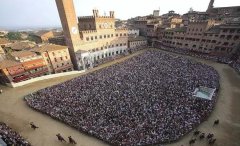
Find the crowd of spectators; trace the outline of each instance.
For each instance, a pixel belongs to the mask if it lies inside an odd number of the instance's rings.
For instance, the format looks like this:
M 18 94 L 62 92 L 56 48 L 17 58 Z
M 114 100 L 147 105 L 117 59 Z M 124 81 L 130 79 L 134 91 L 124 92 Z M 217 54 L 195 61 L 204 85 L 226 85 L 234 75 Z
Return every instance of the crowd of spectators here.
M 213 61 L 222 63 L 227 64 L 230 62 L 231 62 L 231 61 L 230 57 L 226 56 L 215 56 L 204 53 L 199 52 L 195 52 L 191 50 L 182 48 L 176 48 L 167 46 L 159 45 L 154 46 L 163 50 L 172 52 L 180 54 L 187 55 L 195 57 L 204 59 L 208 60 L 212 60 Z
M 240 62 L 239 61 L 235 61 L 235 62 L 230 63 L 230 66 L 233 68 L 240 74 Z
M 22 137 L 21 135 L 14 131 L 7 125 L 4 123 L 0 122 L 0 139 L 1 139 L 9 146 L 31 146 L 31 144 L 23 138 Z
M 219 89 L 219 76 L 217 72 L 214 68 L 198 62 L 174 55 L 170 55 L 159 51 L 149 50 L 126 61 L 71 80 L 54 86 L 43 89 L 25 96 L 25 100 L 30 107 L 61 121 L 81 131 L 89 134 L 114 145 L 125 146 L 160 144 L 172 142 L 177 140 L 194 129 L 202 122 L 206 120 L 213 109 L 216 101 L 216 94 L 209 100 L 193 97 L 193 92 L 197 87 L 202 86 Z
M 231 60 L 231 57 L 229 56 L 215 56 L 203 53 L 198 52 L 194 52 L 188 49 L 181 48 L 180 50 L 180 48 L 176 48 L 162 45 L 158 44 L 154 44 L 156 45 L 153 47 L 159 48 L 163 50 L 172 52 L 180 54 L 187 55 L 200 58 L 208 60 L 210 60 L 221 63 L 228 64 L 233 68 L 239 73 L 240 73 L 240 61 L 235 61 Z

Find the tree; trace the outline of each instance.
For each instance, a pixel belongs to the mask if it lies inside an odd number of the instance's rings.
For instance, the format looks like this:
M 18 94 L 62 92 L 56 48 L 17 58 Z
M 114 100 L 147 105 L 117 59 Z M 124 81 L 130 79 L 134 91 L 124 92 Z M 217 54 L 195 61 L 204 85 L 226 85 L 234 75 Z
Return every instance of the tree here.
M 10 32 L 7 34 L 7 38 L 10 40 L 22 40 L 21 35 L 21 33 L 17 32 Z

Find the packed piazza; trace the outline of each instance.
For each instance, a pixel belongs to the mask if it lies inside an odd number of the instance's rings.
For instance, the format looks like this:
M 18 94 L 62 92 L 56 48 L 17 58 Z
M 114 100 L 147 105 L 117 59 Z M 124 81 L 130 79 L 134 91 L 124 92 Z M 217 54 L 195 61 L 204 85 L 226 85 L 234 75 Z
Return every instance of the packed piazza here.
M 5 123 L 1 122 L 0 123 L 0 140 L 3 139 L 2 140 L 3 140 L 6 145 L 7 143 L 7 146 L 30 146 L 32 145 L 19 134 L 16 132 Z M 1 141 L 0 142 L 0 145 L 4 144 L 2 143 L 1 142 Z
M 204 59 L 209 60 L 220 63 L 227 64 L 231 67 L 237 72 L 240 73 L 240 59 L 237 59 L 240 54 L 240 53 L 236 54 L 235 55 L 237 56 L 232 55 L 224 56 L 215 56 L 208 54 L 197 52 L 192 51 L 192 50 L 181 48 L 177 48 L 164 45 L 160 43 L 155 42 L 154 47 L 162 50 L 171 52 L 184 55 L 188 55 L 190 56 Z
M 43 89 L 25 96 L 25 101 L 31 108 L 48 115 L 73 127 L 80 131 L 86 133 L 113 145 L 126 146 L 146 145 L 157 144 L 164 144 L 176 141 L 194 129 L 202 122 L 206 120 L 214 108 L 219 87 L 219 75 L 213 67 L 178 56 L 165 53 L 155 50 L 148 50 L 125 61 L 97 71 L 84 75 L 54 86 Z M 201 86 L 217 89 L 211 100 L 196 98 L 192 96 L 194 89 Z

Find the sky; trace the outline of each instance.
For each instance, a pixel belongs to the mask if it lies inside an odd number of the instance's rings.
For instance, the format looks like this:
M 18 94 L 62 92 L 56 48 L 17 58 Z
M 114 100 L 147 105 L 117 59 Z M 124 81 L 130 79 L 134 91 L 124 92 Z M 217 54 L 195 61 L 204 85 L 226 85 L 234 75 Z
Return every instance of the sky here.
M 160 8 L 160 14 L 164 14 L 173 9 L 176 13 L 183 14 L 188 12 L 191 7 L 196 11 L 205 11 L 207 8 L 210 0 L 74 0 L 75 10 L 78 16 L 87 16 L 92 15 L 92 9 L 98 9 L 101 15 L 104 15 L 105 11 L 108 16 L 110 10 L 115 11 L 115 17 L 125 20 L 132 17 L 138 16 L 142 16 L 152 14 L 153 10 Z M 0 12 L 0 29 L 28 28 L 43 27 L 50 27 L 61 26 L 61 25 L 56 5 L 54 0 L 1 0 L 0 5 L 1 5 Z M 215 0 L 214 6 L 217 7 L 236 6 L 240 6 L 240 0 Z

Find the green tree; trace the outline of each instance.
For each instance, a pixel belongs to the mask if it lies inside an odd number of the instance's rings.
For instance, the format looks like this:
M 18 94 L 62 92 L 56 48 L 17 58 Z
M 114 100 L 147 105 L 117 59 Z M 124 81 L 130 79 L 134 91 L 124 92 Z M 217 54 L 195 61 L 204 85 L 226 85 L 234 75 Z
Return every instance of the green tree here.
M 10 32 L 7 34 L 7 38 L 10 40 L 22 40 L 21 35 L 19 32 Z

